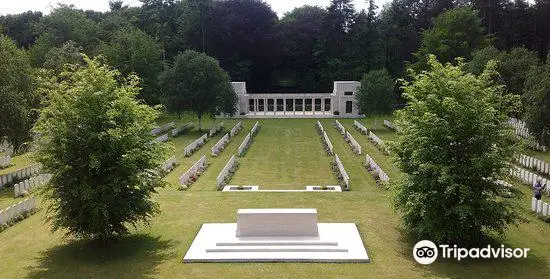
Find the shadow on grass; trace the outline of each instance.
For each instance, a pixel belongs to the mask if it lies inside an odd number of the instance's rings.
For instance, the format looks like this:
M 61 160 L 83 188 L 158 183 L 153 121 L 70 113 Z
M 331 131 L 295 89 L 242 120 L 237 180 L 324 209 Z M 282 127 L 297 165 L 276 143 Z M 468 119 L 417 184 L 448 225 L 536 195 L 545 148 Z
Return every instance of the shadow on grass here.
M 158 237 L 154 237 L 144 234 L 138 234 L 125 237 L 107 244 L 100 244 L 94 241 L 81 240 L 58 246 L 42 252 L 39 258 L 39 265 L 31 267 L 27 278 L 150 278 L 154 277 L 156 267 L 165 260 L 177 256 L 174 248 L 175 242 L 162 240 Z
M 439 249 L 440 254 L 435 262 L 429 265 L 421 265 L 415 261 L 412 250 L 417 241 L 399 229 L 401 236 L 399 240 L 400 246 L 398 250 L 402 257 L 411 261 L 420 271 L 425 273 L 424 276 L 433 277 L 433 276 L 445 278 L 546 278 L 550 272 L 550 268 L 547 263 L 548 259 L 542 258 L 538 256 L 537 249 L 546 249 L 542 247 L 515 247 L 509 243 L 495 239 L 487 239 L 486 243 L 475 247 L 484 248 L 491 244 L 491 248 L 500 248 L 501 244 L 506 248 L 530 248 L 527 258 L 514 259 L 505 259 L 497 258 L 485 259 L 481 258 L 475 259 L 461 259 L 459 262 L 456 258 L 448 259 L 442 258 L 441 249 Z

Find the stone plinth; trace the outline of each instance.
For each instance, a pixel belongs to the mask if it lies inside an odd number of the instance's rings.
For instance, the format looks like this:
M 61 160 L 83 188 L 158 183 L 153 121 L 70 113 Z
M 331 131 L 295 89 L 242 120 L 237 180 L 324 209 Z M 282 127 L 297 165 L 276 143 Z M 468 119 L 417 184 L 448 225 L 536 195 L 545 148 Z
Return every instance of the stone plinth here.
M 370 262 L 370 261 L 358 230 L 354 223 L 317 223 L 316 209 L 240 209 L 238 213 L 238 223 L 213 223 L 203 224 L 183 259 L 185 263 L 200 262 Z
M 296 236 L 313 237 L 318 236 L 317 219 L 317 213 L 316 209 L 239 209 L 237 213 L 237 226 L 236 237 L 251 237 L 290 236 Z

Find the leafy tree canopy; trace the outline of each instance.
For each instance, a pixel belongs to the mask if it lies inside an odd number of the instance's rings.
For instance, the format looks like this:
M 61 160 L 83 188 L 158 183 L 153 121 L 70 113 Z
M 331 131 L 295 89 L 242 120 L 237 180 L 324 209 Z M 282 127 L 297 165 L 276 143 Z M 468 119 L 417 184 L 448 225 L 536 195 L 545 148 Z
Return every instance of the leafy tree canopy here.
M 166 68 L 166 70 L 160 75 L 159 80 L 165 104 L 168 109 L 173 112 L 179 113 L 190 111 L 196 114 L 199 119 L 199 129 L 201 119 L 205 116 L 209 116 L 213 117 L 217 113 L 221 113 L 234 114 L 236 107 L 237 97 L 231 85 L 229 76 L 219 65 L 218 61 L 211 57 L 205 54 L 193 51 L 185 51 L 176 57 L 172 65 Z
M 48 85 L 48 105 L 41 112 L 41 116 L 34 129 L 42 135 L 38 141 L 37 160 L 43 164 L 45 172 L 54 174 L 45 191 L 54 230 L 63 229 L 69 234 L 82 237 L 98 238 L 103 240 L 128 233 L 128 225 L 135 225 L 140 222 L 147 223 L 150 217 L 158 211 L 158 206 L 151 198 L 154 188 L 161 185 L 161 173 L 160 166 L 164 159 L 165 147 L 162 143 L 150 144 L 153 137 L 150 133 L 159 114 L 157 110 L 139 102 L 136 98 L 139 91 L 137 76 L 130 76 L 121 83 L 118 72 L 94 60 L 86 59 L 87 66 L 72 72 L 63 72 L 65 79 L 58 83 Z
M 463 7 L 446 11 L 434 19 L 434 27 L 423 32 L 422 46 L 420 47 L 419 51 L 414 54 L 418 61 L 412 66 L 417 70 L 425 69 L 427 65 L 426 60 L 428 54 L 433 54 L 440 60 L 445 63 L 454 61 L 454 59 L 460 57 L 470 59 L 473 51 L 487 46 L 489 42 L 487 38 L 484 34 L 484 28 L 479 17 L 477 12 L 468 7 Z
M 529 128 L 530 132 L 541 145 L 550 146 L 550 63 L 550 55 L 545 64 L 541 66 L 531 68 L 527 75 L 523 94 L 524 106 L 524 118 Z
M 22 50 L 18 49 L 14 42 L 7 37 L 0 35 L 0 75 L 0 142 L 6 140 L 14 146 L 16 151 L 21 147 L 23 143 L 29 139 L 29 131 L 36 117 L 32 110 L 37 105 L 38 101 L 35 91 L 35 87 L 34 72 L 31 67 L 27 53 Z
M 507 124 L 507 96 L 503 92 L 503 87 L 493 83 L 494 63 L 490 63 L 486 70 L 479 76 L 462 72 L 463 62 L 456 66 L 439 63 L 433 55 L 428 58 L 429 71 L 420 74 L 412 72 L 412 81 L 404 83 L 404 95 L 409 105 L 404 109 L 397 112 L 397 125 L 403 130 L 395 147 L 398 166 L 404 174 L 402 181 L 395 186 L 395 206 L 402 215 L 402 221 L 406 230 L 419 238 L 428 239 L 440 243 L 469 245 L 482 242 L 486 234 L 495 233 L 503 235 L 510 225 L 515 224 L 520 220 L 517 201 L 521 195 L 518 190 L 508 189 L 513 192 L 513 199 L 504 199 L 499 196 L 503 188 L 494 181 L 506 177 L 508 170 L 508 163 L 512 161 L 517 145 L 517 140 L 512 130 Z
M 361 86 L 358 91 L 356 97 L 358 108 L 362 113 L 369 116 L 373 116 L 389 114 L 392 112 L 392 106 L 395 100 L 395 82 L 391 77 L 386 69 L 369 71 L 361 81 Z
M 108 63 L 117 69 L 124 75 L 135 73 L 142 79 L 142 89 L 140 97 L 150 104 L 158 104 L 159 102 L 157 91 L 157 77 L 164 67 L 161 60 L 162 54 L 162 50 L 155 39 L 135 27 L 123 28 L 113 33 L 112 37 L 108 43 L 103 43 L 100 48 L 100 53 L 106 57 Z

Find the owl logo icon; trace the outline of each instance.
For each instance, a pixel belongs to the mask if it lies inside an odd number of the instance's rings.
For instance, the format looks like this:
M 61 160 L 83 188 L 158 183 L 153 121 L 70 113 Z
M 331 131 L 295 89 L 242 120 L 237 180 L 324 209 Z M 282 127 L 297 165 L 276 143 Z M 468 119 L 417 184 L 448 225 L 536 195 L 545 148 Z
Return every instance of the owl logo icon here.
M 413 256 L 416 261 L 421 264 L 425 265 L 433 263 L 437 258 L 438 254 L 437 246 L 432 242 L 428 240 L 424 240 L 420 241 L 414 246 L 413 251 Z

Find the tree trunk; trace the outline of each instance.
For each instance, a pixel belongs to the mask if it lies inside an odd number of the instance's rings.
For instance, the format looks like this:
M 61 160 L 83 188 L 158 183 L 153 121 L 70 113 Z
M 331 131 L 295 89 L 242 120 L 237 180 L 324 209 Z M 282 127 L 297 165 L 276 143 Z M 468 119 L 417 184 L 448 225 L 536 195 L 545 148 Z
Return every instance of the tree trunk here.
M 202 116 L 198 116 L 199 127 L 199 131 L 202 131 Z

